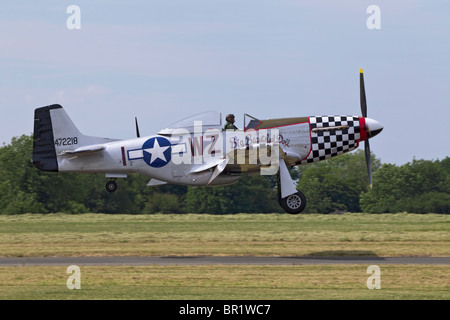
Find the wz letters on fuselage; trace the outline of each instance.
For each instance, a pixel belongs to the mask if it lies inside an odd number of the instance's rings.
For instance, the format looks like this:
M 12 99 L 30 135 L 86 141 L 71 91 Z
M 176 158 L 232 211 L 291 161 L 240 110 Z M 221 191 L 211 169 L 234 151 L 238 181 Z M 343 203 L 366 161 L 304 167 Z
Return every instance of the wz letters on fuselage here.
M 179 128 L 174 130 L 171 137 L 172 149 L 171 159 L 173 164 L 177 165 L 188 164 L 210 164 L 215 162 L 219 159 L 228 158 L 228 164 L 247 165 L 259 165 L 264 166 L 261 170 L 261 174 L 266 175 L 270 175 L 275 174 L 278 170 L 279 154 L 279 145 L 286 142 L 280 134 L 278 129 L 269 129 L 241 131 L 210 129 L 203 130 L 201 123 L 196 123 L 193 135 L 187 129 Z

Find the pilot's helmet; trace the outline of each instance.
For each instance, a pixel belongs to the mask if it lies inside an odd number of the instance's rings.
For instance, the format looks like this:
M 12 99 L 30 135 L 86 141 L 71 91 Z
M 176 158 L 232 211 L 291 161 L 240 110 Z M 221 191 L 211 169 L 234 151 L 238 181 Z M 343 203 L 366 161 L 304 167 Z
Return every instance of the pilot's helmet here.
M 226 121 L 230 122 L 234 122 L 235 116 L 232 114 L 228 114 L 226 117 Z

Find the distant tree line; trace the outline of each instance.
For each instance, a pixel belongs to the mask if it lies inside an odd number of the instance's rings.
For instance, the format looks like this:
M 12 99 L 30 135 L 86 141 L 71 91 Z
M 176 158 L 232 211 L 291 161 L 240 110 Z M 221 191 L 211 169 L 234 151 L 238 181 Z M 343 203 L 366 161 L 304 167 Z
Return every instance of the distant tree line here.
M 102 174 L 62 174 L 40 171 L 32 165 L 32 136 L 23 135 L 12 139 L 11 144 L 0 146 L 0 214 L 45 213 L 84 213 L 88 212 L 141 214 L 164 213 L 208 213 L 215 214 L 283 212 L 277 202 L 277 176 L 243 176 L 237 184 L 221 187 L 190 187 L 170 185 L 155 187 L 146 187 L 149 178 L 141 175 L 131 175 L 126 179 L 118 179 L 119 189 L 113 193 L 106 192 L 105 185 L 107 178 Z M 373 157 L 372 162 L 374 188 L 369 190 L 363 150 L 358 151 L 322 162 L 293 168 L 290 172 L 294 179 L 298 181 L 297 188 L 306 195 L 307 205 L 304 213 L 329 213 L 337 211 L 380 213 L 410 212 L 415 213 L 450 213 L 450 157 L 440 160 L 416 160 L 401 166 L 390 164 L 381 164 L 380 160 Z

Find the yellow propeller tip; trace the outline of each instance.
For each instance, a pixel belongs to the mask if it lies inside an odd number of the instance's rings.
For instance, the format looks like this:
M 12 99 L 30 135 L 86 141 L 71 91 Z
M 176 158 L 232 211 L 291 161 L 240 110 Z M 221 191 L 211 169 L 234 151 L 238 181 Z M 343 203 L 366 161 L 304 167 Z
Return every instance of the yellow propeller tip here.
M 360 73 L 363 73 L 363 69 L 361 67 L 360 69 Z

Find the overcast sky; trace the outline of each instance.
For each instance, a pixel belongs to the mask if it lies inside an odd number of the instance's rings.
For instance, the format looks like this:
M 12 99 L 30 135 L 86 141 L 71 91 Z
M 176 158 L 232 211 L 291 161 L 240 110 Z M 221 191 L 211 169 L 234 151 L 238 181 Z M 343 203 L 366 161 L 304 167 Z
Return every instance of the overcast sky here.
M 450 154 L 450 2 L 446 0 L 370 0 L 325 1 L 273 0 L 233 0 L 77 1 L 2 1 L 0 7 L 0 143 L 9 143 L 12 137 L 32 133 L 34 108 L 57 103 L 61 104 L 83 134 L 116 138 L 131 138 L 135 137 L 134 116 L 139 118 L 141 135 L 151 135 L 175 121 L 203 111 L 213 110 L 236 115 L 238 128 L 242 126 L 244 112 L 263 119 L 317 115 L 360 115 L 359 94 L 359 67 L 364 69 L 369 117 L 382 123 L 385 131 L 370 141 L 372 150 L 383 163 L 403 164 L 416 159 L 441 160 Z M 80 29 L 68 29 L 67 22 L 75 22 L 66 10 L 71 4 L 80 7 Z M 366 21 L 376 22 L 366 10 L 371 4 L 380 7 L 380 29 L 369 29 Z

